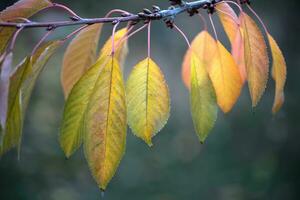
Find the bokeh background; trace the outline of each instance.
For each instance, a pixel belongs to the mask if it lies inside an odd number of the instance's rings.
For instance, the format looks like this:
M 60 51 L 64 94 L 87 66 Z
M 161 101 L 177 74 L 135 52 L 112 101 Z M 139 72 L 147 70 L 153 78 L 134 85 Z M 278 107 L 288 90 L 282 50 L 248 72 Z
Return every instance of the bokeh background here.
M 277 40 L 285 55 L 288 67 L 288 79 L 286 89 L 286 102 L 281 112 L 272 117 L 271 110 L 274 93 L 274 82 L 270 79 L 267 91 L 258 107 L 252 110 L 246 87 L 238 103 L 230 114 L 225 115 L 220 112 L 216 127 L 204 145 L 200 145 L 194 131 L 189 110 L 189 95 L 181 80 L 181 62 L 187 47 L 181 36 L 173 30 L 167 29 L 162 22 L 153 22 L 152 43 L 152 55 L 164 72 L 169 86 L 172 99 L 171 116 L 166 126 L 154 139 L 154 148 L 149 148 L 128 130 L 126 153 L 116 174 L 105 193 L 104 200 L 138 200 L 142 199 L 149 200 L 268 200 L 296 200 L 300 198 L 300 107 L 299 76 L 300 72 L 299 25 L 299 2 L 295 0 L 284 1 L 280 0 L 253 0 L 253 6 L 263 19 L 270 31 Z M 101 199 L 101 193 L 91 176 L 81 149 L 71 159 L 66 160 L 58 143 L 58 136 L 64 101 L 60 84 L 60 71 L 64 47 L 52 57 L 36 86 L 26 119 L 20 161 L 15 150 L 0 159 L 0 200 L 88 200 Z M 76 0 L 57 0 L 57 2 L 68 5 L 80 15 L 86 17 L 100 17 L 113 8 L 120 8 L 133 12 L 138 12 L 143 8 L 156 4 L 162 7 L 168 7 L 168 0 Z M 129 41 L 130 53 L 126 63 L 125 72 L 126 78 L 133 65 L 146 56 L 146 33 L 144 30 Z M 31 49 L 44 32 L 41 28 L 24 32 L 17 42 L 16 55 L 16 63 L 20 61 Z M 176 19 L 176 24 L 182 28 L 191 40 L 202 28 L 201 22 L 197 17 L 191 18 L 183 14 Z M 55 20 L 68 17 L 57 10 L 33 17 L 37 20 Z M 219 36 L 228 48 L 228 41 L 216 17 L 214 17 Z M 51 38 L 61 38 L 72 30 L 72 28 L 61 28 L 56 31 Z M 101 37 L 101 43 L 106 40 L 111 31 L 111 25 L 105 25 L 104 31 Z M 0 10 L 16 1 L 10 0 L 0 0 Z

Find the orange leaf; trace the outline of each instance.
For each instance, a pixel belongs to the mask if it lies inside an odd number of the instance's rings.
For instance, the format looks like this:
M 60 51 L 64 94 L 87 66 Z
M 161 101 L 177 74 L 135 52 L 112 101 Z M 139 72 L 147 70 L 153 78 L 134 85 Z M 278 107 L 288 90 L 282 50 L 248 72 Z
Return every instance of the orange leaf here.
M 275 97 L 272 111 L 274 115 L 275 114 L 279 111 L 282 106 L 284 102 L 284 89 L 286 81 L 286 77 L 287 73 L 286 64 L 283 54 L 278 45 L 274 39 L 269 33 L 268 35 L 268 39 L 270 44 L 272 55 L 273 61 L 272 72 L 272 76 L 275 81 L 276 89 L 275 93 Z
M 229 3 L 221 3 L 216 5 L 218 15 L 226 33 L 232 45 L 233 44 L 235 43 L 237 33 L 239 33 L 239 20 L 235 12 L 228 4 Z
M 245 13 L 242 13 L 242 27 L 244 32 L 245 62 L 246 66 L 248 83 L 251 97 L 252 101 L 252 106 L 255 107 L 258 103 L 262 96 L 265 90 L 268 79 L 269 65 L 269 61 L 268 57 L 266 44 L 263 36 L 261 32 L 253 19 Z
M 226 113 L 230 111 L 236 102 L 240 94 L 242 87 L 242 82 L 238 68 L 232 56 L 218 40 L 217 45 L 218 50 L 213 59 L 209 69 L 209 74 L 216 92 L 218 104 L 222 110 Z
M 191 44 L 191 48 L 186 52 L 182 66 L 182 78 L 186 87 L 190 89 L 190 85 L 191 81 L 190 82 L 191 66 L 191 56 L 192 52 L 194 52 L 207 69 L 212 60 L 216 51 L 216 43 L 214 39 L 207 31 L 203 31 L 197 35 Z
M 243 31 L 241 27 L 240 30 L 237 32 L 235 40 L 233 44 L 232 45 L 232 50 L 231 52 L 234 59 L 239 69 L 243 83 L 247 80 L 247 75 L 245 63 L 244 50 L 243 34 L 242 36 Z

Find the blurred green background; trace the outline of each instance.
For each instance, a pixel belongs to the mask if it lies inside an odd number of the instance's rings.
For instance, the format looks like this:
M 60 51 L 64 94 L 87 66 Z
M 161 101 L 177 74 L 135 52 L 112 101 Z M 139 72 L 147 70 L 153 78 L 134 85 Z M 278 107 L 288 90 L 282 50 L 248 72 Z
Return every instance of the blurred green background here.
M 181 80 L 181 62 L 187 47 L 181 36 L 173 30 L 167 29 L 162 22 L 153 22 L 152 43 L 152 55 L 164 72 L 169 86 L 172 99 L 171 116 L 166 126 L 154 139 L 154 148 L 149 148 L 128 130 L 126 153 L 116 174 L 105 193 L 105 200 L 138 200 L 142 199 L 149 200 L 267 200 L 300 200 L 300 107 L 299 76 L 300 72 L 299 25 L 299 1 L 268 0 L 264 1 L 254 0 L 253 6 L 263 19 L 270 31 L 277 40 L 285 55 L 288 67 L 288 78 L 286 90 L 286 102 L 281 112 L 273 118 L 271 110 L 274 93 L 274 84 L 271 79 L 262 101 L 256 109 L 252 109 L 248 92 L 246 87 L 238 103 L 230 114 L 225 115 L 220 112 L 216 127 L 204 145 L 200 145 L 194 131 L 189 110 L 189 96 Z M 18 162 L 16 150 L 0 159 L 0 200 L 7 200 L 86 200 L 101 199 L 101 193 L 91 176 L 81 149 L 71 159 L 66 160 L 58 143 L 58 136 L 64 101 L 60 84 L 60 71 L 64 47 L 51 59 L 38 82 L 27 114 L 20 160 Z M 133 12 L 139 12 L 142 8 L 157 4 L 164 8 L 168 6 L 168 0 L 87 0 L 83 1 L 57 0 L 56 2 L 66 4 L 83 17 L 100 17 L 113 8 L 120 8 Z M 146 32 L 144 31 L 133 37 L 129 42 L 130 52 L 125 69 L 126 78 L 133 65 L 146 56 Z M 45 31 L 43 29 L 25 31 L 17 42 L 16 54 L 16 62 L 20 61 L 32 48 Z M 203 26 L 197 17 L 190 18 L 184 14 L 176 18 L 176 24 L 183 29 L 191 40 L 201 30 Z M 36 20 L 58 20 L 66 17 L 62 12 L 52 11 L 35 17 Z M 214 17 L 219 36 L 228 48 L 228 41 L 216 17 Z M 61 38 L 72 30 L 72 28 L 61 28 L 56 31 L 51 38 Z M 111 31 L 112 25 L 105 25 L 104 32 L 101 37 L 101 43 L 106 40 Z M 9 0 L 1 0 L 0 5 L 1 10 L 15 1 Z

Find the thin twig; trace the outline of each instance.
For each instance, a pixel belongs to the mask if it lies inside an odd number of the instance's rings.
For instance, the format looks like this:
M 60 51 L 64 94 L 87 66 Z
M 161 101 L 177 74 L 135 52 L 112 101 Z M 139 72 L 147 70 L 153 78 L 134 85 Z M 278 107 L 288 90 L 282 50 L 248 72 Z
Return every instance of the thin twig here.
M 78 18 L 79 19 L 73 20 L 64 21 L 44 22 L 30 22 L 26 23 L 10 22 L 0 22 L 0 26 L 7 27 L 15 27 L 27 29 L 28 28 L 34 28 L 43 27 L 48 29 L 68 26 L 81 25 L 85 24 L 89 25 L 99 23 L 111 23 L 116 21 L 120 22 L 133 22 L 155 20 L 160 20 L 168 18 L 173 17 L 173 18 L 179 14 L 186 12 L 192 9 L 197 10 L 201 8 L 207 8 L 207 4 L 208 5 L 213 3 L 216 4 L 224 0 L 196 0 L 198 1 L 187 2 L 184 4 L 174 8 L 174 7 L 149 14 L 142 13 L 138 14 L 128 14 L 128 16 L 115 17 L 93 18 L 83 18 L 79 17 L 76 13 L 69 9 L 66 9 L 69 13 Z M 53 4 L 55 5 L 49 7 L 49 8 L 53 7 L 57 7 L 57 4 Z M 60 8 L 66 8 L 59 4 L 58 4 Z

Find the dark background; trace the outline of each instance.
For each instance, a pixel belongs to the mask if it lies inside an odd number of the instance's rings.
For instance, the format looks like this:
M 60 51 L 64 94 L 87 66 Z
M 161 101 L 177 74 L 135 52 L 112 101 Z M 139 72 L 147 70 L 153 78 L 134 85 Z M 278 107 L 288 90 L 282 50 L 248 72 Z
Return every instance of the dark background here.
M 252 110 L 248 92 L 246 87 L 238 103 L 230 114 L 225 115 L 220 112 L 217 124 L 204 146 L 200 145 L 194 131 L 189 111 L 189 102 L 188 93 L 182 83 L 180 74 L 182 58 L 186 49 L 186 44 L 179 34 L 172 30 L 166 29 L 162 22 L 153 22 L 152 45 L 153 57 L 163 70 L 169 85 L 172 99 L 171 116 L 166 126 L 154 139 L 154 148 L 149 148 L 141 141 L 128 132 L 126 153 L 116 174 L 105 193 L 105 199 L 112 200 L 126 199 L 133 200 L 143 199 L 148 200 L 196 200 L 200 199 L 215 200 L 295 200 L 300 198 L 300 121 L 300 98 L 299 85 L 300 63 L 299 38 L 300 34 L 299 19 L 299 2 L 295 0 L 284 1 L 280 0 L 253 0 L 253 6 L 263 19 L 270 31 L 277 40 L 285 55 L 288 67 L 288 79 L 286 89 L 286 102 L 281 112 L 273 118 L 271 110 L 274 93 L 274 82 L 270 79 L 267 91 L 258 107 Z M 81 149 L 70 160 L 66 160 L 58 144 L 58 134 L 64 101 L 60 84 L 60 70 L 64 47 L 51 59 L 38 82 L 27 114 L 20 160 L 18 162 L 16 150 L 11 152 L 3 157 L 0 162 L 0 200 L 58 200 L 101 199 L 101 193 L 91 176 Z M 67 4 L 80 15 L 86 17 L 100 17 L 112 8 L 120 8 L 133 12 L 138 12 L 143 8 L 156 4 L 164 7 L 168 5 L 168 0 L 84 0 L 57 0 L 57 2 Z M 126 64 L 125 74 L 126 78 L 131 67 L 146 56 L 146 32 L 142 32 L 131 39 L 129 45 L 131 50 Z M 43 34 L 44 30 L 25 31 L 17 42 L 16 63 L 30 51 L 34 44 Z M 176 20 L 176 24 L 182 28 L 191 39 L 203 28 L 198 17 L 191 18 L 181 14 Z M 36 20 L 65 19 L 61 12 L 48 12 L 35 18 Z M 61 38 L 72 30 L 69 28 L 61 28 L 51 37 Z M 218 20 L 215 16 L 219 36 L 228 47 L 228 42 L 219 24 Z M 112 25 L 106 25 L 101 41 L 106 40 Z M 0 6 L 1 10 L 15 1 L 1 0 Z

